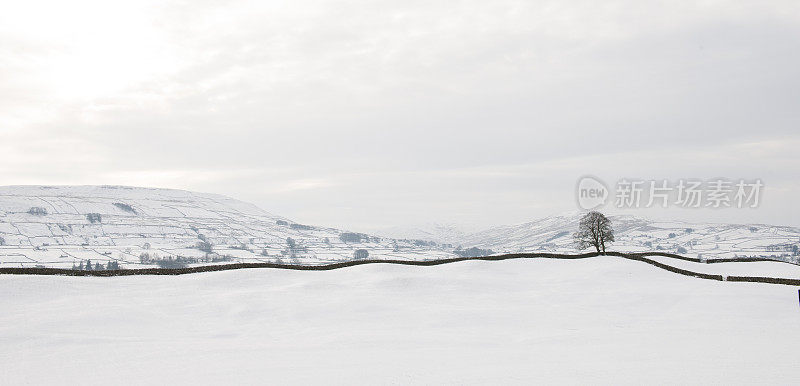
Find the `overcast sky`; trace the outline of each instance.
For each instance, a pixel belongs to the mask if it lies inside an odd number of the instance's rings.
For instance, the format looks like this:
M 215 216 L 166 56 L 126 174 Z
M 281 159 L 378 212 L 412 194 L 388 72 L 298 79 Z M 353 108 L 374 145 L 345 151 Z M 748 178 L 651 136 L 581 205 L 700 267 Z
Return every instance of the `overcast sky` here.
M 681 219 L 800 225 L 800 3 L 796 1 L 413 1 L 72 1 L 0 1 L 0 184 L 115 184 L 186 189 L 230 195 L 304 223 L 363 229 L 434 222 L 488 225 L 518 223 L 575 209 L 575 180 L 588 173 L 613 182 L 620 178 L 762 178 L 766 186 L 760 209 L 642 211 L 636 214 Z

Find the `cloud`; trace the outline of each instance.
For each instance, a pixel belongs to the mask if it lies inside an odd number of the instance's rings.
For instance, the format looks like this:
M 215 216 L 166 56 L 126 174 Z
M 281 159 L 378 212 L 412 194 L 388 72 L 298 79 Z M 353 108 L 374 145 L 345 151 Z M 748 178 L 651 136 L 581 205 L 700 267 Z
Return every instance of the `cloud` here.
M 685 175 L 700 172 L 734 176 L 769 164 L 769 178 L 795 185 L 798 157 L 785 144 L 794 140 L 800 117 L 794 100 L 800 81 L 800 5 L 793 1 L 681 1 L 662 3 L 631 1 L 499 1 L 414 2 L 410 1 L 139 2 L 122 5 L 95 1 L 18 3 L 0 15 L 0 161 L 6 183 L 126 183 L 212 191 L 256 201 L 270 211 L 311 223 L 417 222 L 418 217 L 499 223 L 560 211 L 574 202 L 557 191 L 585 173 Z M 787 221 L 765 210 L 763 221 Z

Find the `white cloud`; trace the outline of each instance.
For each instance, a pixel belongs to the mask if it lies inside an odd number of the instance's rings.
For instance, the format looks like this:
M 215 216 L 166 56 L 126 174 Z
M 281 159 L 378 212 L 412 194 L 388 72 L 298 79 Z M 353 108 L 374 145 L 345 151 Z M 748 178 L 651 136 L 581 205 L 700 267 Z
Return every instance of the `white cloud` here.
M 36 1 L 7 5 L 0 17 L 0 166 L 6 183 L 121 183 L 214 191 L 255 201 L 268 210 L 310 223 L 383 225 L 421 221 L 510 222 L 563 210 L 573 202 L 559 190 L 584 173 L 663 175 L 763 173 L 783 186 L 797 186 L 796 130 L 798 122 L 795 91 L 800 85 L 800 4 L 793 1 L 683 1 L 659 3 L 634 1 L 461 1 L 442 3 L 407 1 L 134 2 L 126 3 L 95 1 L 61 2 Z M 768 211 L 746 214 L 756 221 L 797 222 L 784 214 Z

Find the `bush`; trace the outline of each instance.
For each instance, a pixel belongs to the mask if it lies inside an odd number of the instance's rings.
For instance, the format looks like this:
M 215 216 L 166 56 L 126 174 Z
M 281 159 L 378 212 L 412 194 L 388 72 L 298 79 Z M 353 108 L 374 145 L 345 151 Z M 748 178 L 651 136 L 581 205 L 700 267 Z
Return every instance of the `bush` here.
M 276 223 L 277 225 L 281 225 L 285 226 L 288 225 L 288 222 L 283 220 L 277 220 Z
M 37 216 L 44 216 L 48 214 L 47 210 L 45 208 L 41 207 L 31 207 L 28 211 L 29 214 Z
M 677 253 L 680 254 L 684 254 L 688 252 L 687 249 L 681 246 L 677 247 Z
M 290 228 L 298 230 L 313 230 L 313 227 L 311 226 L 300 224 L 298 224 L 294 223 L 290 225 Z
M 117 270 L 121 269 L 121 268 L 118 261 L 109 261 L 106 266 L 106 270 Z
M 87 213 L 86 216 L 87 220 L 91 223 L 93 224 L 96 223 L 101 223 L 102 219 L 100 214 L 98 213 Z
M 122 210 L 127 212 L 135 214 L 137 213 L 135 209 L 129 205 L 124 203 L 113 203 L 113 205 Z
M 364 235 L 356 233 L 347 232 L 343 232 L 339 237 L 342 242 L 349 243 L 357 243 L 361 242 Z
M 187 263 L 181 260 L 159 260 L 155 263 L 161 268 L 174 269 L 185 268 L 187 267 Z
M 195 247 L 200 250 L 204 252 L 209 253 L 213 252 L 213 244 L 207 241 L 201 241 L 197 243 Z
M 368 250 L 364 249 L 358 249 L 354 251 L 354 256 L 353 254 L 354 259 L 367 259 L 369 255 L 369 254 Z
M 490 255 L 494 253 L 491 249 L 486 249 L 486 250 L 474 247 L 463 250 L 458 249 L 452 252 L 458 256 L 465 257 L 479 257 L 486 256 Z
M 232 257 L 228 255 L 222 256 L 212 253 L 207 254 L 204 258 L 178 256 L 174 258 L 170 257 L 161 258 L 156 253 L 150 254 L 145 252 L 145 253 L 140 254 L 140 262 L 143 264 L 155 264 L 162 268 L 181 268 L 185 267 L 189 264 L 224 262 L 231 261 Z

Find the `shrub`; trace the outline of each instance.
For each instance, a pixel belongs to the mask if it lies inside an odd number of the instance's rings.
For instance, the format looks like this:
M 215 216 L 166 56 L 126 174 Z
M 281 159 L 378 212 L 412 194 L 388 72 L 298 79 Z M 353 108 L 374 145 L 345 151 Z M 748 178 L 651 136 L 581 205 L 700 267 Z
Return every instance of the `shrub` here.
M 197 243 L 195 247 L 200 250 L 204 252 L 209 253 L 213 252 L 213 244 L 207 241 L 201 241 Z
M 137 213 L 135 209 L 129 205 L 124 203 L 113 203 L 113 205 L 122 210 L 127 212 L 135 214 Z
M 430 246 L 434 247 L 436 246 L 436 242 L 432 241 L 418 240 L 412 240 L 412 243 L 417 246 Z
M 148 264 L 153 262 L 154 261 L 159 259 L 159 258 L 158 254 L 154 253 L 153 254 L 146 252 L 142 252 L 139 257 L 140 263 L 144 264 Z
M 369 255 L 369 254 L 368 250 L 364 249 L 358 249 L 354 251 L 354 256 L 353 254 L 354 259 L 367 259 Z
M 277 220 L 276 223 L 277 225 L 281 225 L 284 226 L 288 225 L 288 222 L 283 220 Z
M 687 249 L 681 246 L 678 246 L 677 249 L 677 253 L 682 254 L 684 254 L 688 252 Z
M 180 260 L 159 260 L 155 262 L 159 267 L 160 268 L 175 269 L 182 268 L 186 268 L 188 264 L 184 261 Z
M 155 264 L 162 268 L 181 268 L 185 267 L 189 264 L 223 262 L 231 261 L 232 259 L 230 255 L 221 256 L 211 252 L 204 257 L 196 258 L 198 257 L 190 257 L 178 256 L 174 258 L 170 257 L 161 258 L 156 254 L 142 253 L 140 256 L 140 262 L 143 264 Z
M 311 226 L 300 224 L 298 224 L 294 223 L 290 225 L 290 228 L 298 230 L 313 230 L 313 227 Z
M 339 237 L 342 242 L 349 243 L 358 243 L 362 241 L 363 236 L 362 234 L 347 232 L 343 232 Z
M 479 257 L 486 256 L 490 255 L 494 253 L 491 249 L 486 249 L 486 250 L 474 247 L 462 250 L 457 249 L 452 253 L 462 257 Z
M 87 220 L 91 223 L 93 224 L 96 223 L 101 223 L 102 219 L 100 214 L 98 213 L 87 213 L 86 216 Z
M 106 266 L 106 270 L 117 270 L 121 269 L 121 268 L 118 261 L 109 261 Z
M 29 214 L 37 216 L 44 216 L 48 214 L 47 210 L 45 208 L 41 207 L 31 207 L 28 211 Z

